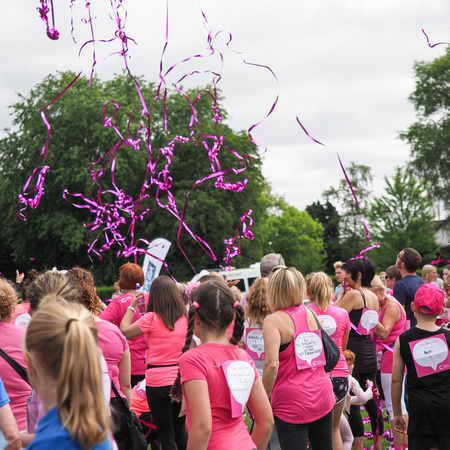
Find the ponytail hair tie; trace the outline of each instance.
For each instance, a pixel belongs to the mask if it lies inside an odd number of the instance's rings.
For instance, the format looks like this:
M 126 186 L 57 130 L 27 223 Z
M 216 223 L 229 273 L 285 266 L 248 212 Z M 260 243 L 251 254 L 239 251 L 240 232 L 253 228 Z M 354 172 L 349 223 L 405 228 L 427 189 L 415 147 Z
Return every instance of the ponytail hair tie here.
M 73 321 L 78 321 L 78 319 L 74 318 L 70 318 L 66 323 L 65 330 L 66 328 L 66 334 L 69 331 L 70 325 Z
M 239 302 L 235 301 L 233 305 L 233 308 L 236 308 L 239 304 Z
M 199 309 L 199 305 L 198 302 L 194 301 L 193 303 L 192 301 L 192 306 L 195 306 L 196 309 Z

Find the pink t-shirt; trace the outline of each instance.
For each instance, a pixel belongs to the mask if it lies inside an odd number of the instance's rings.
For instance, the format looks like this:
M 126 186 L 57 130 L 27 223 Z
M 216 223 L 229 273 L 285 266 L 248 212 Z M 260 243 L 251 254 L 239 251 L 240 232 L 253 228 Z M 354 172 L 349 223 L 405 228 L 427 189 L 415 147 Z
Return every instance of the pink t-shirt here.
M 394 325 L 389 335 L 386 339 L 382 340 L 375 336 L 374 338 L 377 352 L 382 351 L 382 355 L 380 372 L 392 374 L 393 362 L 393 351 L 388 350 L 385 346 L 389 347 L 393 349 L 393 345 L 396 341 L 399 335 L 405 331 L 406 317 L 405 311 L 403 309 L 396 301 L 395 303 L 400 310 L 400 318 Z M 386 304 L 383 309 L 379 311 L 379 322 L 382 322 L 385 310 L 387 306 Z M 380 344 L 382 344 L 386 345 L 384 346 Z
M 343 351 L 343 335 L 350 330 L 350 320 L 347 311 L 341 308 L 333 306 L 329 306 L 323 313 L 316 304 L 309 304 L 308 307 L 312 309 L 319 317 L 323 324 L 326 331 L 330 336 L 339 348 L 340 354 L 339 361 L 331 373 L 333 377 L 343 377 L 347 378 L 349 374 L 348 366 Z
M 11 323 L 15 324 L 15 325 L 25 329 L 27 328 L 28 324 L 31 319 L 31 317 L 29 313 L 30 303 L 26 302 L 22 303 L 21 303 L 16 306 L 15 310 L 11 316 Z
M 313 366 L 300 370 L 297 367 L 294 338 L 285 349 L 279 353 L 279 367 L 277 377 L 273 389 L 271 397 L 272 409 L 275 416 L 286 422 L 295 424 L 308 423 L 323 417 L 331 411 L 335 403 L 335 398 L 330 375 L 326 373 L 323 366 Z M 295 326 L 295 334 L 310 331 L 307 321 L 305 306 L 301 305 L 282 310 L 292 318 Z
M 150 412 L 149 406 L 147 400 L 145 388 L 145 380 L 143 380 L 131 389 L 131 402 L 130 409 L 135 412 L 138 416 L 143 413 Z
M 164 367 L 157 367 L 146 369 L 146 385 L 153 387 L 167 386 L 173 384 L 178 374 L 178 362 L 186 339 L 187 329 L 187 319 L 184 315 L 176 321 L 174 330 L 169 330 L 157 314 L 153 312 L 148 312 L 135 323 L 144 334 L 148 346 L 147 357 L 147 364 Z
M 260 377 L 249 355 L 237 346 L 208 343 L 189 350 L 181 356 L 179 363 L 182 383 L 192 380 L 203 380 L 207 382 L 211 406 L 212 422 L 212 430 L 207 449 L 222 450 L 235 449 L 246 450 L 255 449 L 256 447 L 249 434 L 242 417 L 232 418 L 230 392 L 222 366 L 225 361 L 234 360 L 240 360 L 249 361 L 255 372 L 255 380 Z M 191 420 L 188 403 L 186 399 L 188 428 L 191 429 Z
M 0 373 L 7 393 L 10 399 L 10 405 L 20 431 L 26 430 L 26 420 L 27 400 L 31 392 L 31 386 L 22 379 L 18 374 L 8 363 L 4 358 L 0 356 Z M 27 371 L 27 367 L 23 355 L 22 342 L 25 334 L 25 330 L 10 323 L 0 322 L 0 347 L 13 359 Z
M 124 351 L 128 350 L 129 346 L 126 339 L 116 326 L 107 321 L 102 320 L 97 322 L 99 343 L 99 347 L 102 351 L 102 353 L 108 367 L 108 371 L 110 378 L 114 383 L 116 388 L 121 396 L 126 397 L 120 389 L 119 374 L 119 362 L 121 361 Z M 114 393 L 111 388 L 111 397 L 115 397 Z
M 113 299 L 106 309 L 102 313 L 99 317 L 103 320 L 105 320 L 114 324 L 120 329 L 120 325 L 129 305 L 130 305 L 134 297 L 133 295 L 128 294 L 124 294 Z M 146 368 L 146 364 L 145 357 L 147 348 L 147 344 L 144 336 L 139 336 L 131 340 L 130 346 L 131 366 L 131 375 L 144 375 Z M 132 319 L 132 323 L 136 322 L 141 316 L 137 310 Z M 148 294 L 145 294 L 146 302 L 148 302 Z

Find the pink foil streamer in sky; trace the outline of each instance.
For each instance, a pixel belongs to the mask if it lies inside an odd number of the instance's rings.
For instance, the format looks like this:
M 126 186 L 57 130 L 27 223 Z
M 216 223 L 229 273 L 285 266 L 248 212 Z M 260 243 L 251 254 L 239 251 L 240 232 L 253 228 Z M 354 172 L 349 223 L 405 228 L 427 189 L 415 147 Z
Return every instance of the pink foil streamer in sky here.
M 59 32 L 55 28 L 54 12 L 52 0 L 46 1 L 48 0 L 40 0 L 41 6 L 40 8 L 37 8 L 41 18 L 46 24 L 46 32 L 48 37 L 53 40 L 59 40 Z M 52 25 L 50 26 L 48 15 L 49 12 L 51 12 L 51 17 Z M 48 6 L 50 3 L 50 7 Z
M 249 210 L 240 219 L 240 224 L 233 238 L 228 239 L 224 240 L 227 245 L 226 251 L 226 255 L 224 259 L 225 263 L 229 270 L 231 270 L 231 265 L 233 258 L 241 253 L 241 243 L 242 239 L 246 238 L 250 240 L 254 240 L 254 234 L 250 229 L 253 223 L 253 221 L 250 216 L 253 210 Z M 248 227 L 245 222 L 248 218 L 249 222 Z M 239 230 L 242 226 L 242 231 L 239 235 Z M 236 238 L 238 241 L 237 245 L 235 245 Z
M 428 36 L 424 29 L 422 29 L 422 31 L 425 36 L 427 41 L 427 45 L 431 48 L 433 48 L 439 45 L 449 45 L 450 43 L 450 42 L 440 42 L 432 44 L 431 44 Z
M 125 68 L 133 80 L 141 102 L 141 124 L 136 136 L 132 136 L 130 129 L 132 112 L 129 116 L 128 137 L 123 135 L 113 121 L 121 106 L 111 101 L 105 102 L 103 109 L 103 127 L 111 127 L 118 137 L 116 144 L 101 157 L 91 165 L 91 177 L 98 190 L 96 198 L 87 197 L 80 193 L 70 193 L 65 189 L 62 196 L 77 208 L 86 209 L 94 216 L 94 221 L 83 225 L 96 236 L 87 251 L 92 252 L 101 258 L 101 253 L 110 249 L 115 244 L 119 245 L 117 256 L 134 256 L 135 260 L 138 254 L 146 253 L 151 254 L 147 249 L 148 241 L 135 237 L 135 225 L 137 220 L 143 220 L 150 210 L 141 208 L 141 202 L 149 197 L 148 190 L 153 184 L 157 187 L 156 200 L 158 205 L 172 214 L 180 222 L 177 237 L 178 246 L 190 264 L 189 259 L 179 243 L 182 230 L 186 231 L 213 260 L 217 259 L 209 245 L 189 228 L 185 220 L 190 193 L 199 185 L 212 179 L 216 188 L 228 190 L 238 193 L 244 189 L 249 179 L 234 183 L 229 180 L 227 173 L 237 174 L 244 171 L 250 158 L 246 155 L 241 156 L 234 150 L 226 147 L 236 158 L 240 168 L 220 168 L 218 155 L 223 145 L 223 136 L 203 135 L 197 118 L 196 104 L 205 92 L 213 101 L 212 111 L 215 125 L 222 120 L 217 98 L 217 84 L 221 78 L 221 74 L 207 70 L 200 72 L 196 71 L 183 75 L 175 84 L 175 89 L 184 96 L 191 110 L 189 125 L 190 132 L 189 136 L 177 136 L 163 148 L 153 149 L 150 141 L 149 112 L 160 98 L 161 91 L 164 105 L 164 123 L 167 130 L 167 77 L 174 68 L 195 58 L 202 58 L 213 55 L 217 52 L 223 64 L 223 55 L 214 49 L 214 40 L 221 32 L 217 33 L 214 39 L 205 15 L 201 10 L 204 23 L 204 27 L 208 33 L 207 39 L 209 55 L 199 54 L 186 58 L 163 72 L 163 59 L 169 43 L 169 17 L 168 0 L 166 2 L 166 40 L 161 56 L 159 77 L 160 81 L 154 101 L 149 110 L 146 104 L 137 80 L 132 75 L 127 62 L 129 41 L 136 43 L 125 33 L 126 13 L 121 0 L 110 0 L 110 18 L 118 25 L 115 35 L 112 39 L 96 40 L 94 32 L 94 23 L 90 8 L 90 2 L 86 0 L 87 17 L 81 21 L 90 27 L 91 39 L 81 46 L 79 53 L 88 45 L 93 45 L 90 83 L 96 63 L 95 42 L 109 43 L 120 39 L 121 50 L 111 54 L 123 57 Z M 186 199 L 180 215 L 171 189 L 173 181 L 170 174 L 170 167 L 175 145 L 185 143 L 189 141 L 203 145 L 208 154 L 211 165 L 211 174 L 196 181 L 186 195 Z M 115 183 L 115 153 L 123 146 L 129 146 L 141 152 L 141 143 L 145 146 L 148 156 L 148 162 L 139 198 L 135 199 L 128 195 Z M 28 207 L 36 208 L 44 191 L 43 183 L 49 167 L 44 165 L 51 131 L 51 127 L 45 116 L 45 109 L 59 99 L 79 77 L 81 73 L 40 112 L 47 127 L 47 139 L 41 153 L 43 157 L 43 166 L 39 173 L 35 188 L 30 192 L 26 192 L 39 168 L 35 169 L 27 182 L 19 199 L 25 206 L 16 214 L 26 221 L 23 211 Z M 224 241 L 227 245 L 225 260 L 227 266 L 231 264 L 232 258 L 240 254 L 241 239 L 246 238 L 253 239 L 253 234 L 250 230 L 252 222 L 250 209 L 242 216 L 234 237 Z M 213 77 L 213 88 L 202 93 L 192 102 L 179 85 L 188 77 L 199 73 L 211 73 Z M 47 35 L 52 39 L 57 39 L 59 34 L 55 28 L 53 4 L 52 0 L 41 0 L 41 6 L 38 10 L 47 27 Z M 101 184 L 101 178 L 106 171 L 110 171 L 112 188 L 104 190 Z M 109 102 L 115 106 L 116 112 L 113 117 L 106 116 L 106 106 Z M 156 162 L 162 157 L 166 159 L 166 164 L 161 172 L 156 173 Z M 243 61 L 247 64 L 267 69 L 277 78 L 269 67 Z M 249 127 L 248 133 L 252 142 L 256 144 L 251 135 L 251 131 L 263 121 Z M 278 96 L 264 120 L 272 113 L 278 101 Z M 73 17 L 71 17 L 72 38 L 75 43 Z M 108 202 L 103 201 L 105 195 L 113 199 Z M 229 49 L 232 38 L 230 33 L 227 45 Z M 103 236 L 105 241 L 101 246 L 99 240 Z M 71 10 L 76 0 L 71 0 L 70 6 Z M 50 12 L 52 20 L 51 26 L 48 17 Z M 37 194 L 32 198 L 27 198 L 33 193 Z M 207 139 L 212 140 L 212 145 L 208 144 Z
M 365 218 L 361 211 L 357 197 L 350 180 L 347 174 L 338 152 L 336 150 L 336 154 L 340 165 L 343 172 L 348 185 L 351 191 L 357 207 L 360 212 L 363 224 L 365 230 L 366 238 L 369 244 L 369 246 L 363 249 L 360 253 L 356 258 L 363 258 L 365 253 L 375 248 L 379 248 L 381 246 L 378 243 L 372 244 L 370 238 L 370 234 L 366 222 Z M 322 146 L 328 147 L 327 146 L 310 135 L 304 126 L 303 126 L 298 117 L 296 119 L 298 123 L 306 135 L 314 142 Z

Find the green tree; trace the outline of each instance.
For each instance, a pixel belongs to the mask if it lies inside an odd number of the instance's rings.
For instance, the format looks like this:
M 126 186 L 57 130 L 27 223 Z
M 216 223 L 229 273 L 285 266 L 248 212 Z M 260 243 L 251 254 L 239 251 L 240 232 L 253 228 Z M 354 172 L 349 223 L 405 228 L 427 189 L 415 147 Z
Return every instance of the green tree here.
M 352 162 L 350 166 L 346 171 L 358 201 L 359 209 L 346 179 L 341 179 L 337 188 L 331 187 L 322 194 L 326 201 L 332 201 L 336 205 L 340 215 L 340 231 L 342 252 L 342 256 L 344 260 L 354 257 L 360 253 L 360 251 L 368 246 L 362 214 L 365 218 L 370 208 L 370 202 L 372 179 L 373 179 L 370 167 Z
M 96 233 L 88 234 L 82 223 L 91 223 L 95 217 L 86 209 L 78 209 L 62 198 L 63 190 L 95 198 L 101 197 L 109 203 L 116 198 L 106 190 L 112 189 L 111 162 L 97 161 L 116 144 L 120 150 L 115 153 L 115 183 L 128 195 L 138 199 L 149 161 L 141 120 L 142 106 L 133 81 L 128 75 L 122 74 L 109 81 L 102 81 L 94 77 L 90 87 L 87 79 L 82 77 L 56 101 L 46 109 L 46 116 L 52 127 L 49 148 L 45 164 L 51 167 L 44 184 L 45 192 L 37 209 L 26 211 L 27 222 L 17 220 L 15 210 L 21 208 L 16 198 L 34 168 L 42 165 L 41 149 L 45 141 L 46 129 L 40 117 L 40 110 L 57 96 L 74 77 L 74 73 L 66 72 L 48 76 L 13 106 L 13 127 L 0 142 L 0 202 L 3 211 L 1 263 L 0 271 L 11 277 L 16 267 L 25 270 L 32 267 L 41 270 L 55 266 L 66 268 L 76 264 L 93 269 L 99 283 L 112 283 L 117 277 L 117 268 L 128 259 L 115 257 L 120 248 L 116 245 L 102 255 L 101 262 L 94 254 L 91 261 L 86 252 Z M 215 263 L 183 229 L 180 236 L 180 244 L 196 270 L 220 265 L 226 250 L 224 240 L 234 236 L 241 216 L 249 209 L 253 210 L 252 217 L 257 225 L 265 207 L 259 200 L 266 183 L 261 171 L 262 160 L 256 156 L 257 149 L 244 132 L 235 133 L 224 123 L 214 123 L 215 105 L 207 89 L 187 90 L 188 99 L 178 92 L 169 92 L 166 100 L 167 130 L 164 126 L 165 109 L 162 100 L 154 104 L 156 92 L 153 84 L 139 78 L 140 88 L 150 110 L 148 125 L 155 175 L 151 181 L 163 179 L 166 166 L 170 168 L 171 190 L 181 216 L 187 195 L 195 182 L 211 174 L 212 168 L 205 145 L 217 144 L 211 136 L 224 137 L 217 156 L 220 169 L 247 167 L 244 173 L 228 173 L 223 182 L 240 183 L 250 177 L 244 191 L 238 193 L 215 187 L 216 178 L 200 184 L 190 193 L 185 218 L 186 225 L 210 245 L 218 259 Z M 157 185 L 151 184 L 140 207 L 149 211 L 134 227 L 135 238 L 151 239 L 162 235 L 173 242 L 167 259 L 172 275 L 181 280 L 191 279 L 193 272 L 177 244 L 179 221 L 167 210 L 156 203 Z M 256 241 L 242 242 L 242 255 L 234 260 L 235 265 L 246 265 L 257 260 L 261 253 Z M 103 126 L 102 107 L 124 138 L 143 139 L 135 147 L 125 144 L 111 126 Z M 103 169 L 102 190 L 91 180 L 90 164 L 97 170 Z M 165 206 L 169 201 L 167 192 L 163 189 L 158 192 L 160 202 Z M 176 142 L 171 157 L 168 145 L 178 136 L 186 138 Z M 190 127 L 192 104 L 199 122 Z M 124 236 L 128 231 L 127 224 L 118 229 Z M 104 238 L 100 238 L 95 248 L 105 243 Z M 222 118 L 226 120 L 226 112 L 221 110 Z M 75 204 L 82 202 L 77 198 L 72 198 Z
M 384 194 L 373 202 L 369 216 L 372 230 L 375 239 L 379 242 L 381 247 L 372 251 L 372 257 L 377 266 L 384 268 L 395 263 L 397 253 L 404 247 L 414 247 L 422 256 L 424 261 L 429 261 L 438 255 L 439 247 L 436 243 L 431 222 L 433 218 L 432 207 L 432 202 L 426 192 L 425 182 L 417 179 L 406 170 L 398 167 L 392 179 L 384 178 L 386 185 Z
M 300 211 L 288 204 L 281 198 L 274 197 L 269 194 L 265 200 L 268 207 L 267 214 L 260 227 L 260 234 L 264 240 L 262 243 L 263 254 L 274 252 L 282 254 L 288 266 L 294 266 L 305 275 L 311 272 L 324 269 L 324 262 L 323 226 L 315 220 L 305 211 Z
M 327 273 L 334 273 L 333 263 L 342 259 L 342 253 L 340 241 L 340 234 L 339 229 L 340 217 L 335 207 L 327 200 L 323 205 L 318 201 L 306 206 L 306 212 L 308 212 L 312 218 L 323 224 L 323 235 L 324 247 L 326 255 L 325 261 Z
M 410 169 L 421 178 L 427 179 L 428 189 L 437 206 L 443 207 L 448 221 L 450 217 L 450 180 L 449 176 L 450 170 L 450 46 L 448 46 L 444 55 L 430 62 L 419 62 L 414 65 L 416 84 L 415 90 L 409 98 L 417 112 L 417 121 L 410 126 L 406 132 L 400 134 L 400 138 L 411 145 L 411 156 Z

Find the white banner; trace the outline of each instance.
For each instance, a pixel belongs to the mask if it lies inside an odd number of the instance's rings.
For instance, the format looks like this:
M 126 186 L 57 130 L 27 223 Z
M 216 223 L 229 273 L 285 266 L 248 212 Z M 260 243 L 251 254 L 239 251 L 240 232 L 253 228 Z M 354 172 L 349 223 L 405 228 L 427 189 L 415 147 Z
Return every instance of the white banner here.
M 159 274 L 164 261 L 167 254 L 172 243 L 163 238 L 156 238 L 149 244 L 147 251 L 152 255 L 146 254 L 143 263 L 143 270 L 145 278 L 145 281 L 143 289 L 144 292 L 149 292 L 151 283 Z M 155 259 L 157 258 L 161 260 Z

